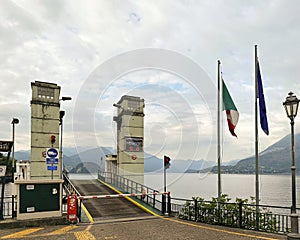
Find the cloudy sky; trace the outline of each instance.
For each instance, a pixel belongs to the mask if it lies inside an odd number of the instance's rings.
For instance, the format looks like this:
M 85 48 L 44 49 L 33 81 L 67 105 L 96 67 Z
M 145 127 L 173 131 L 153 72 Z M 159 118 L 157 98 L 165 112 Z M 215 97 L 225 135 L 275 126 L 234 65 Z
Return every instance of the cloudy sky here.
M 240 119 L 236 129 L 237 138 L 231 137 L 224 120 L 223 161 L 243 158 L 254 154 L 254 45 L 258 44 L 258 53 L 261 69 L 269 121 L 270 135 L 266 136 L 259 128 L 259 148 L 263 150 L 289 133 L 290 126 L 282 105 L 290 90 L 300 97 L 300 69 L 299 64 L 300 44 L 300 2 L 296 0 L 257 0 L 249 1 L 237 0 L 127 1 L 107 0 L 91 1 L 17 0 L 13 1 L 3 0 L 0 4 L 0 82 L 1 86 L 0 105 L 1 109 L 0 122 L 1 126 L 0 131 L 1 139 L 11 139 L 11 119 L 18 116 L 20 123 L 16 129 L 16 150 L 30 149 L 30 117 L 31 83 L 37 80 L 56 83 L 61 86 L 61 96 L 70 96 L 74 99 L 70 102 L 63 102 L 62 107 L 66 112 L 64 124 L 64 147 L 94 147 L 101 146 L 116 147 L 115 138 L 115 124 L 112 119 L 117 110 L 111 106 L 125 94 L 142 97 L 145 101 L 145 151 L 161 157 L 165 154 L 174 159 L 205 159 L 215 161 L 216 151 L 216 109 L 217 59 L 221 60 L 223 77 L 240 114 Z M 296 120 L 296 132 L 300 129 Z

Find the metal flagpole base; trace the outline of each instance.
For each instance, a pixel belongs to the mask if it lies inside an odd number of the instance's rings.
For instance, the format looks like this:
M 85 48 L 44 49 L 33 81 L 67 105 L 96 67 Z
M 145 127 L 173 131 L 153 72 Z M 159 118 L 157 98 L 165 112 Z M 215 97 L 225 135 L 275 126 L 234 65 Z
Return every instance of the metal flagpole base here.
M 291 229 L 292 233 L 287 234 L 287 239 L 290 240 L 300 240 L 300 234 L 297 232 L 299 231 L 298 226 L 298 214 L 294 213 L 293 213 L 289 216 L 291 216 Z
M 291 219 L 291 232 L 294 233 L 299 233 L 299 228 L 298 219 L 298 215 L 297 213 L 293 213 L 290 215 Z
M 300 240 L 300 234 L 296 233 L 291 233 L 287 234 L 287 240 Z

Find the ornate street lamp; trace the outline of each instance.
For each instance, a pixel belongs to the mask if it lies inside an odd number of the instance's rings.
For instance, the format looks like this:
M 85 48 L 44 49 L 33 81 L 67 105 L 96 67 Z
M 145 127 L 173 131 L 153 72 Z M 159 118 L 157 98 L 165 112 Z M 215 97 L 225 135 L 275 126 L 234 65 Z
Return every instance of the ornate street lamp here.
M 290 92 L 286 98 L 286 100 L 283 104 L 285 108 L 287 116 L 290 120 L 291 128 L 291 145 L 292 165 L 291 169 L 292 175 L 292 196 L 291 217 L 291 227 L 292 233 L 298 234 L 298 216 L 296 213 L 296 178 L 295 174 L 296 170 L 295 161 L 294 137 L 294 118 L 296 117 L 298 109 L 299 101 L 297 97 L 291 92 Z

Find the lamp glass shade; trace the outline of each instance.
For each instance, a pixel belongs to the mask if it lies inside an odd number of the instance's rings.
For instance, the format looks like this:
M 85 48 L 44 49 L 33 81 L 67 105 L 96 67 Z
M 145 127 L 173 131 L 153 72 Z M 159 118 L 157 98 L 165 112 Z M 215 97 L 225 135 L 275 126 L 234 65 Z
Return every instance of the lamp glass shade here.
M 293 95 L 290 93 L 288 97 L 287 97 L 285 102 L 283 104 L 285 108 L 287 116 L 290 118 L 295 118 L 297 114 L 298 109 L 299 101 L 295 95 Z

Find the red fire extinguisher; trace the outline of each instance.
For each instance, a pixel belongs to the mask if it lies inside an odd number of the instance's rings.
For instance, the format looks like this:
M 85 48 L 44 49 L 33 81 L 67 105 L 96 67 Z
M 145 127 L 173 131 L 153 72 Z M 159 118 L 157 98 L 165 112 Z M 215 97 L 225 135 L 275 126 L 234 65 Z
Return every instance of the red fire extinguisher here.
M 67 216 L 68 220 L 73 222 L 77 222 L 77 198 L 76 194 L 72 194 L 68 196 L 67 201 Z

